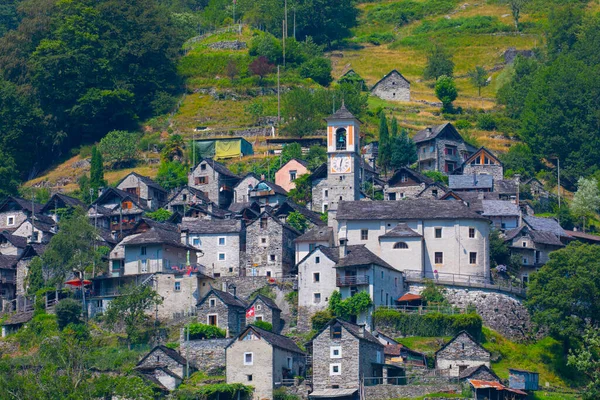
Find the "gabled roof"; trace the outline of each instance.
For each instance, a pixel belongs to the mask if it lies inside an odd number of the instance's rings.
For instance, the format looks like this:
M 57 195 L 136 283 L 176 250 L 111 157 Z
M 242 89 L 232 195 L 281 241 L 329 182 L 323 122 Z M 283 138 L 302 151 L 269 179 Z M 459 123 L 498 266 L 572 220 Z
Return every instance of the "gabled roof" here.
M 236 183 L 233 187 L 234 189 L 238 187 L 246 178 L 253 178 L 260 182 L 261 180 L 261 179 L 258 175 L 253 172 L 249 172 L 251 173 L 248 173 L 242 177 L 240 177 L 240 181 Z
M 532 229 L 538 231 L 548 231 L 553 233 L 558 236 L 563 237 L 567 237 L 569 236 L 556 219 L 552 218 L 546 218 L 531 216 L 524 216 L 524 222 Z
M 434 181 L 430 178 L 423 174 L 415 170 L 411 169 L 407 167 L 402 167 L 395 171 L 392 177 L 388 179 L 387 183 L 391 186 L 400 181 L 403 175 L 409 175 L 418 183 L 432 184 Z
M 367 330 L 364 327 L 364 325 L 360 326 L 347 321 L 343 320 L 339 318 L 334 318 L 326 324 L 313 338 L 309 343 L 312 343 L 315 339 L 317 337 L 334 324 L 338 323 L 354 337 L 360 340 L 365 340 L 376 344 L 382 347 L 385 347 L 380 341 Z
M 342 105 L 340 109 L 339 109 L 333 114 L 326 118 L 325 119 L 326 121 L 339 120 L 348 119 L 359 120 L 346 108 L 345 104 L 342 103 Z
M 262 218 L 264 217 L 268 217 L 272 220 L 279 224 L 284 228 L 290 230 L 299 236 L 301 235 L 301 232 L 300 232 L 285 222 L 282 221 L 273 214 L 272 211 L 266 210 L 265 210 L 254 220 L 248 223 L 247 227 L 248 227 L 256 223 Z
M 461 380 L 463 379 L 467 379 L 472 376 L 477 372 L 480 370 L 485 370 L 499 381 L 500 381 L 500 378 L 489 368 L 486 365 L 482 364 L 480 365 L 467 368 L 461 372 L 460 373 L 459 379 Z
M 246 309 L 248 305 L 245 301 L 227 292 L 215 289 L 216 288 L 211 288 L 211 290 L 199 301 L 197 305 L 199 306 L 205 302 L 212 293 L 219 298 L 224 304 L 229 306 L 238 307 Z
M 417 194 L 417 198 L 419 198 L 428 190 L 433 187 L 436 187 L 446 193 L 449 191 L 449 188 L 439 182 L 434 182 L 427 185 L 426 186 L 426 187 Z
M 251 190 L 251 192 L 254 191 L 262 191 L 267 190 L 272 191 L 276 194 L 281 194 L 279 195 L 287 196 L 288 192 L 283 188 L 275 183 L 264 180 L 262 180 L 256 184 Z
M 230 205 L 228 210 L 234 213 L 240 213 L 247 209 L 255 210 L 259 210 L 260 208 L 259 204 L 257 202 L 253 201 L 249 201 L 247 202 L 243 202 L 233 203 Z
M 333 262 L 337 263 L 339 259 L 339 247 L 330 247 L 319 245 L 314 249 L 307 254 L 306 256 L 296 263 L 296 265 L 300 265 L 312 255 L 317 252 L 319 252 Z
M 139 221 L 138 221 L 133 229 L 133 234 L 124 238 L 120 243 L 123 246 L 157 244 L 164 244 L 196 251 L 198 250 L 181 243 L 181 236 L 176 225 L 168 223 L 161 223 L 149 219 L 143 218 Z M 137 233 L 138 228 L 143 224 L 147 224 L 150 228 L 143 232 Z
M 398 223 L 394 228 L 387 232 L 383 235 L 379 236 L 379 238 L 394 238 L 415 237 L 422 237 L 422 235 L 410 228 L 407 224 L 403 223 Z
M 481 200 L 483 211 L 482 216 L 520 216 L 520 208 L 515 204 L 509 201 L 497 200 Z
M 449 175 L 449 185 L 450 189 L 457 190 L 480 189 L 493 189 L 493 175 L 487 175 L 473 174 L 471 175 Z
M 462 165 L 465 166 L 469 164 L 477 158 L 482 156 L 482 153 L 487 154 L 489 158 L 494 159 L 495 162 L 500 165 L 503 165 L 499 158 L 492 152 L 488 149 L 483 146 L 476 151 L 468 158 L 464 161 Z M 487 164 L 480 164 L 485 166 Z
M 186 231 L 193 234 L 216 234 L 239 233 L 242 231 L 242 225 L 241 221 L 228 219 L 218 220 L 210 220 L 201 219 L 194 221 L 183 221 L 180 225 L 181 231 Z
M 185 366 L 187 362 L 186 358 L 182 356 L 175 350 L 169 348 L 163 345 L 157 345 L 137 363 L 138 366 L 144 362 L 151 354 L 158 350 L 160 350 L 168 356 L 179 364 Z
M 413 301 L 417 301 L 422 300 L 422 296 L 417 294 L 407 293 L 405 294 L 396 300 L 399 302 L 404 302 L 404 301 L 408 302 Z
M 8 232 L 4 231 L 6 232 L 0 232 L 0 237 L 4 237 L 8 243 L 10 243 L 15 247 L 21 249 L 25 248 L 27 245 L 27 239 L 24 237 L 13 235 L 12 233 Z
M 42 212 L 46 213 L 51 212 L 56 208 L 68 207 L 71 208 L 80 207 L 87 208 L 86 204 L 80 200 L 60 193 L 55 193 L 42 208 Z
M 323 242 L 321 241 L 329 242 L 333 239 L 333 228 L 326 226 L 316 226 L 311 229 L 307 231 L 299 237 L 295 239 L 295 242 Z
M 300 164 L 306 168 L 308 169 L 308 163 L 305 161 L 297 158 L 293 158 L 289 160 L 278 169 L 279 170 L 281 169 L 291 162 L 294 161 Z
M 185 190 L 189 193 L 195 196 L 196 196 L 197 200 L 201 200 L 206 203 L 210 203 L 210 199 L 200 190 L 190 186 L 184 186 L 173 194 L 169 199 L 167 203 L 170 203 Z M 188 202 L 192 201 L 188 198 Z
M 249 330 L 251 330 L 258 336 L 274 347 L 280 348 L 280 349 L 300 354 L 305 354 L 296 344 L 293 340 L 285 336 L 274 333 L 270 331 L 265 330 L 254 325 L 249 325 L 238 335 L 236 339 L 226 346 L 226 349 L 246 335 Z
M 494 192 L 500 193 L 503 194 L 516 194 L 517 190 L 517 185 L 515 181 L 511 180 L 496 180 L 494 183 Z
M 564 245 L 560 240 L 553 232 L 545 231 L 537 231 L 529 229 L 524 225 L 519 228 L 514 229 L 506 233 L 505 241 L 512 240 L 520 233 L 524 235 L 528 235 L 534 243 L 555 246 L 563 247 Z
M 157 183 L 150 178 L 139 174 L 134 171 L 133 171 L 126 176 L 116 185 L 117 187 L 130 176 L 134 176 L 149 187 L 159 190 L 166 193 L 167 191 L 163 188 Z
M 296 203 L 289 199 L 278 206 L 274 213 L 277 216 L 287 213 L 293 212 L 297 212 L 301 214 L 309 221 L 313 224 L 317 226 L 323 226 L 327 224 L 321 220 L 321 214 L 315 212 L 311 210 Z
M 447 201 L 428 199 L 409 199 L 401 201 L 375 201 L 371 202 L 359 201 L 340 201 L 338 206 L 337 217 L 338 220 L 407 220 L 472 219 L 476 219 L 480 220 L 485 218 L 474 212 L 461 202 L 453 201 Z
M 462 335 L 465 335 L 480 348 L 489 354 L 492 354 L 480 344 L 466 331 L 461 331 L 455 336 L 447 343 L 443 345 L 440 349 L 435 352 L 436 355 L 447 347 L 459 337 Z
M 0 269 L 13 269 L 16 267 L 17 263 L 19 260 L 19 256 L 11 255 L 6 255 L 0 254 Z
M 205 162 L 209 165 L 218 173 L 222 175 L 237 179 L 241 179 L 240 177 L 232 172 L 224 165 L 212 159 L 208 158 L 203 158 L 194 168 L 194 172 L 199 166 L 199 165 Z
M 281 311 L 281 310 L 273 300 L 267 297 L 260 294 L 258 294 L 255 298 L 255 299 L 251 301 L 247 308 L 249 308 L 253 306 L 257 300 L 261 300 L 265 305 L 274 310 L 278 310 Z
M 412 140 L 417 143 L 428 141 L 437 138 L 440 134 L 445 133 L 453 136 L 456 141 L 464 142 L 464 141 L 457 130 L 450 122 L 427 128 L 416 133 Z
M 36 214 L 42 212 L 43 205 L 37 203 L 33 203 L 33 208 L 32 206 L 32 201 L 28 200 L 18 197 L 13 196 L 9 196 L 3 200 L 0 204 L 0 212 L 2 212 L 5 206 L 12 202 L 16 204 L 20 208 L 31 213 L 33 209 Z
M 372 90 L 374 90 L 381 82 L 385 80 L 389 77 L 393 75 L 394 73 L 396 74 L 405 81 L 410 84 L 410 81 L 407 79 L 399 72 L 395 69 L 394 69 L 391 71 L 378 81 L 371 89 Z
M 393 267 L 373 253 L 363 245 L 354 245 L 350 246 L 347 246 L 345 257 L 339 259 L 335 268 L 341 268 L 353 266 L 367 266 L 373 264 L 389 269 L 396 270 Z
M 137 196 L 135 196 L 127 192 L 117 188 L 110 187 L 105 189 L 99 197 L 92 204 L 89 208 L 95 208 L 95 204 L 101 205 L 106 200 L 112 195 L 116 196 L 122 201 L 129 200 L 139 208 L 142 209 L 148 209 L 147 204 L 143 199 L 138 200 Z M 109 213 L 114 212 L 114 210 L 111 210 L 104 207 Z M 98 213 L 101 213 L 100 209 Z
M 182 380 L 183 378 L 176 374 L 167 367 L 163 365 L 159 364 L 142 366 L 137 366 L 133 369 L 140 372 L 144 377 L 149 378 L 154 383 L 155 380 L 160 383 L 151 373 L 157 370 L 159 370 L 176 379 Z

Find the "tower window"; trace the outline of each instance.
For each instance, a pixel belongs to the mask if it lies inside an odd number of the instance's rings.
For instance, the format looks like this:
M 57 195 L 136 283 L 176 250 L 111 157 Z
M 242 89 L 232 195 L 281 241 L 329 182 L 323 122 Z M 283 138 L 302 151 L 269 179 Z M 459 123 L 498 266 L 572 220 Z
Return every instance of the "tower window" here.
M 336 150 L 346 150 L 347 146 L 347 134 L 346 129 L 342 128 L 340 128 L 336 130 Z

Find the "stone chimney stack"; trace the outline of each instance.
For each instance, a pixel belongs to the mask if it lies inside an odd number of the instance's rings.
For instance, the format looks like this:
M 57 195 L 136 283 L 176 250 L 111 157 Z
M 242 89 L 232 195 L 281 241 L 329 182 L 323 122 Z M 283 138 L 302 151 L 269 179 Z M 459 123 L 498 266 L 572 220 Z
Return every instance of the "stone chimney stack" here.
M 366 329 L 364 323 L 363 325 L 359 325 L 359 336 L 362 338 L 366 337 L 365 336 L 365 331 Z
M 181 243 L 187 245 L 188 245 L 188 231 L 186 230 L 182 230 L 180 233 Z
M 347 253 L 347 239 L 343 238 L 340 238 L 339 241 L 340 242 L 339 249 L 339 258 L 342 259 L 346 257 Z

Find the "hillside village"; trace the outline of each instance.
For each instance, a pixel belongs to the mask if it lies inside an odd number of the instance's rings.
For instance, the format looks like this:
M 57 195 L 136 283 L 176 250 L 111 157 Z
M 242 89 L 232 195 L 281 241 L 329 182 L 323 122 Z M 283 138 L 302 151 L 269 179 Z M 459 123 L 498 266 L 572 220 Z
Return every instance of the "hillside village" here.
M 600 399 L 600 153 L 599 68 L 600 7 L 597 2 L 544 0 L 378 0 L 359 2 L 352 0 L 130 0 L 9 0 L 0 10 L 0 400 L 8 399 L 399 400 L 411 399 L 540 400 Z

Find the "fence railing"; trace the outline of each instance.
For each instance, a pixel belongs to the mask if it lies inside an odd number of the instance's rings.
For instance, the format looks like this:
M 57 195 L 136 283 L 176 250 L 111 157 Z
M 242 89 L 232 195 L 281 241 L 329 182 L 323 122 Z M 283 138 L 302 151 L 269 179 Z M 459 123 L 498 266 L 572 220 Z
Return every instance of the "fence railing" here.
M 451 315 L 460 314 L 464 314 L 468 312 L 466 308 L 450 306 L 438 305 L 419 306 L 397 305 L 386 305 L 384 306 L 379 306 L 379 308 L 392 309 L 403 313 L 412 314 L 416 314 L 423 315 L 429 313 L 438 313 Z
M 526 293 L 526 289 L 521 282 L 514 282 L 510 280 L 498 279 L 491 281 L 482 276 L 466 275 L 449 273 L 423 272 L 419 270 L 406 270 L 404 272 L 406 281 L 409 282 L 421 283 L 430 280 L 437 284 L 477 288 L 482 288 L 495 290 L 512 293 L 525 298 Z
M 336 280 L 336 285 L 339 286 L 347 286 L 364 285 L 368 285 L 369 283 L 369 276 L 365 275 L 366 276 L 355 276 L 337 277 Z

